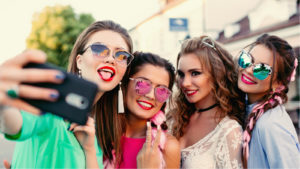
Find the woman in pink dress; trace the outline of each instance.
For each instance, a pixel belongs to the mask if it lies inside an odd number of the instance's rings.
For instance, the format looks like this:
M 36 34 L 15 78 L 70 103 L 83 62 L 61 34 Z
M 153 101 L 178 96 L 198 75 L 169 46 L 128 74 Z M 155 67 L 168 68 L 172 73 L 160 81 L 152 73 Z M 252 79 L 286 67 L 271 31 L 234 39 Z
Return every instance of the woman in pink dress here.
M 119 114 L 118 118 L 122 128 L 114 133 L 121 135 L 121 140 L 114 142 L 119 144 L 114 144 L 115 152 L 114 150 L 115 160 L 108 165 L 105 163 L 107 168 L 179 168 L 180 156 L 179 143 L 175 138 L 166 132 L 167 128 L 165 120 L 164 110 L 166 106 L 166 102 L 171 95 L 171 89 L 172 89 L 175 77 L 174 67 L 166 60 L 156 55 L 149 53 L 137 52 L 133 54 L 135 58 L 130 65 L 126 75 L 124 77 L 122 84 L 123 94 L 124 92 L 125 113 Z

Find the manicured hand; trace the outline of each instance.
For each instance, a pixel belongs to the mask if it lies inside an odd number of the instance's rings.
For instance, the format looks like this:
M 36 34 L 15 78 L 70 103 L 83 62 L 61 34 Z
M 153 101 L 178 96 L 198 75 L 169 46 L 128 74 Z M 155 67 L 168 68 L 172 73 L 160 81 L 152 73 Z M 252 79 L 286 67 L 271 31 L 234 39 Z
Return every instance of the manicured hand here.
M 22 109 L 31 113 L 36 114 L 40 113 L 39 109 L 30 105 L 19 99 L 9 96 L 7 91 L 12 91 L 9 89 L 18 88 L 18 96 L 26 98 L 47 100 L 50 101 L 55 101 L 59 95 L 57 91 L 52 89 L 48 89 L 21 84 L 23 82 L 27 82 L 31 83 L 38 82 L 45 82 L 60 83 L 64 80 L 64 75 L 60 71 L 54 70 L 45 70 L 29 68 L 24 70 L 22 67 L 31 62 L 38 63 L 46 63 L 46 56 L 43 52 L 36 50 L 28 50 L 9 60 L 0 65 L 0 105 L 4 105 L 19 108 L 17 109 Z
M 137 168 L 141 169 L 144 168 L 148 168 L 146 169 L 152 168 L 156 168 L 156 169 L 160 167 L 161 161 L 159 151 L 160 151 L 158 146 L 159 146 L 161 134 L 161 130 L 159 125 L 158 128 L 158 133 L 152 146 L 152 139 L 151 130 L 152 130 L 150 122 L 147 122 L 147 123 L 146 142 L 144 143 L 143 147 L 138 154 L 137 159 Z
M 78 141 L 82 147 L 84 151 L 95 151 L 95 123 L 93 118 L 89 117 L 86 125 L 82 126 L 75 124 L 71 124 L 70 128 L 69 130 L 73 131 Z

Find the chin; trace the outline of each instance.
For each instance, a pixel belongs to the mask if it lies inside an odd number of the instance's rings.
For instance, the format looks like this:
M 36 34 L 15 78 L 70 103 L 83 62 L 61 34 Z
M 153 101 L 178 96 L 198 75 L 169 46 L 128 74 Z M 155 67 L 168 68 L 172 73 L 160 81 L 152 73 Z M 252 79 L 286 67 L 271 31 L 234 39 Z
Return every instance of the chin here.
M 241 91 L 248 94 L 249 93 L 255 93 L 255 91 L 252 91 L 254 90 L 248 87 L 242 86 L 238 86 Z
M 105 92 L 112 91 L 110 90 L 114 89 L 115 86 L 108 86 L 102 85 L 98 85 L 98 89 L 101 91 Z
M 188 99 L 186 96 L 187 101 L 190 103 L 196 103 L 196 99 Z

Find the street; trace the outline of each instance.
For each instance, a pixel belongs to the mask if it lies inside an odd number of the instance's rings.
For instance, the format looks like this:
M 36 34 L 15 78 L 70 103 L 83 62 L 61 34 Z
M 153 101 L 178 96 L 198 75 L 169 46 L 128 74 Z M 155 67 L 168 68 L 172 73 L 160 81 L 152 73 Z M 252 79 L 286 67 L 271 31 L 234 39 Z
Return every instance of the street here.
M 2 134 L 0 134 L 0 168 L 4 168 L 3 163 L 3 161 L 4 159 L 9 161 L 10 163 L 12 158 L 15 142 L 10 141 L 6 140 Z

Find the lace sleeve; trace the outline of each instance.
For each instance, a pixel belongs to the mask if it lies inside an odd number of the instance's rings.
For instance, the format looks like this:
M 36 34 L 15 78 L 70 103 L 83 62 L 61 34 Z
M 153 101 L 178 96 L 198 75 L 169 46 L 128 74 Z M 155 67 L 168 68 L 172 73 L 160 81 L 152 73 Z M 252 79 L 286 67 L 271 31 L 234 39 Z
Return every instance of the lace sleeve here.
M 238 169 L 242 168 L 242 129 L 239 125 L 235 125 L 233 126 L 225 129 L 224 135 L 220 138 L 220 141 L 217 147 L 216 155 L 217 161 L 217 167 L 220 168 L 234 169 Z

